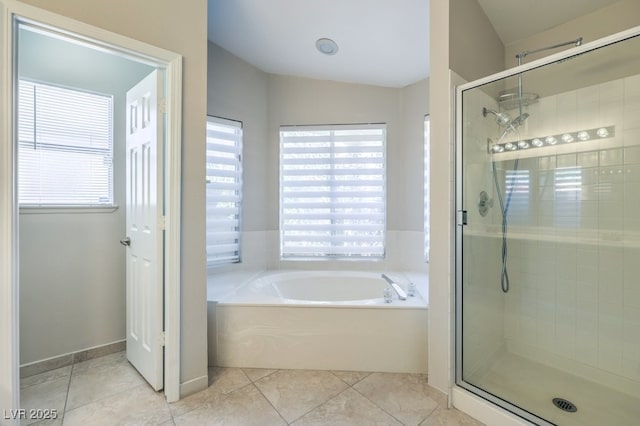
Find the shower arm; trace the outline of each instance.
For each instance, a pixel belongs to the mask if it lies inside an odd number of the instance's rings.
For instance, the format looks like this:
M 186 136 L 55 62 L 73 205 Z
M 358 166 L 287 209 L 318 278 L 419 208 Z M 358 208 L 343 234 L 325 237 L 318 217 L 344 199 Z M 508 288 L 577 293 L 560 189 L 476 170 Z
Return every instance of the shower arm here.
M 531 54 L 538 53 L 543 51 L 550 50 L 562 47 L 569 45 L 580 46 L 584 38 L 580 37 L 577 39 L 562 43 L 533 50 L 529 51 L 523 51 L 516 54 L 516 58 L 518 59 L 518 65 L 522 65 L 522 60 L 527 56 Z
M 576 38 L 577 39 L 562 43 L 533 50 L 527 51 L 523 51 L 516 54 L 516 58 L 518 62 L 518 66 L 522 65 L 523 59 L 528 55 L 558 48 L 570 45 L 574 45 L 576 47 L 582 45 L 583 37 Z M 523 114 L 522 103 L 523 90 L 522 77 L 522 73 L 518 73 L 518 85 L 519 107 L 519 114 L 522 115 Z

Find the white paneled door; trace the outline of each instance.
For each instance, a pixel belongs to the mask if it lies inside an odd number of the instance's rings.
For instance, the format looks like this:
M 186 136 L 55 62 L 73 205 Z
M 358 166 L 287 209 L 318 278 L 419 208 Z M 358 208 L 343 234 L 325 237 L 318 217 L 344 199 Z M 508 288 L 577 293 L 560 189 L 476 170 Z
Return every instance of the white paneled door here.
M 163 349 L 164 344 L 163 321 L 163 228 L 162 153 L 163 127 L 162 112 L 159 106 L 159 96 L 162 92 L 162 73 L 158 69 L 147 76 L 127 93 L 126 142 L 126 224 L 127 236 L 120 242 L 127 246 L 127 283 L 126 305 L 127 309 L 127 358 L 156 391 L 163 388 Z

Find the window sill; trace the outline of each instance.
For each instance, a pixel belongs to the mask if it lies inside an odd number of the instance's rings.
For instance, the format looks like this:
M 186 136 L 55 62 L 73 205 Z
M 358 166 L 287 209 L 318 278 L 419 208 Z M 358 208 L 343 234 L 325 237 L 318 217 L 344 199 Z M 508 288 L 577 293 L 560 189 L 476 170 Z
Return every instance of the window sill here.
M 119 205 L 91 206 L 53 206 L 25 205 L 19 207 L 19 213 L 22 214 L 84 214 L 107 213 L 112 213 L 119 209 Z
M 315 262 L 377 262 L 386 261 L 385 257 L 362 257 L 358 258 L 352 257 L 336 257 L 326 256 L 304 257 L 284 257 L 281 256 L 279 261 L 306 262 L 304 261 Z

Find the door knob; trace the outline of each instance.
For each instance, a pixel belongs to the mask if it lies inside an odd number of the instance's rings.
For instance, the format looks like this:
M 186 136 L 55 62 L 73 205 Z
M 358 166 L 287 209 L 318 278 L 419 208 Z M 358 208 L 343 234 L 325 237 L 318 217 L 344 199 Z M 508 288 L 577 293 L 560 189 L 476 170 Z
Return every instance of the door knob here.
M 126 238 L 120 240 L 120 243 L 125 246 L 129 246 L 131 245 L 131 241 L 130 237 L 126 237 Z

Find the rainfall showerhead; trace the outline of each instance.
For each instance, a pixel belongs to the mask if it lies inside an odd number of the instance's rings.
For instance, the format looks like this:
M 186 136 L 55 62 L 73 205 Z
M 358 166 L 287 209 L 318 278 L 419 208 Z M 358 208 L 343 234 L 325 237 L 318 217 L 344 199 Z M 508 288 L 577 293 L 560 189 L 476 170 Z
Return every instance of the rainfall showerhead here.
M 521 98 L 518 93 L 518 88 L 513 88 L 506 90 L 500 92 L 497 98 L 498 103 L 501 109 L 508 110 L 514 109 L 519 107 L 520 105 L 524 106 L 528 106 L 534 103 L 538 102 L 539 96 L 537 93 L 523 92 Z
M 494 115 L 495 115 L 497 123 L 501 126 L 508 126 L 512 121 L 512 120 L 511 116 L 507 113 L 498 112 L 494 110 L 489 109 L 485 107 L 483 107 L 483 116 L 485 117 L 490 113 Z

